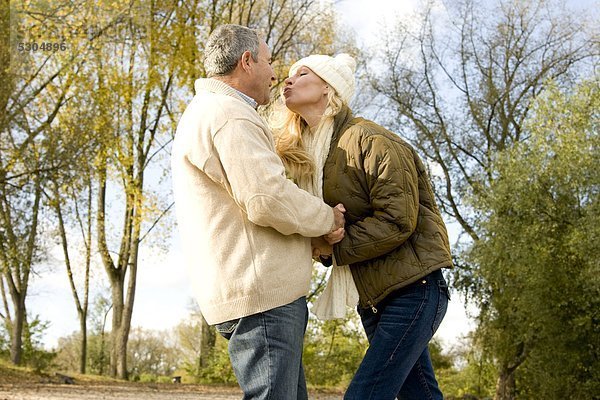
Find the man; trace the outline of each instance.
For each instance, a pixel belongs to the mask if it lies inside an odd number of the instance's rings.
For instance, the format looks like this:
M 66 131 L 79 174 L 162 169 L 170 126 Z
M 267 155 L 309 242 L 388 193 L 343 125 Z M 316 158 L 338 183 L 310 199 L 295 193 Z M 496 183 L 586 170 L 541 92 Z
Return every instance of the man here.
M 344 229 L 343 208 L 332 208 L 299 188 L 285 177 L 284 167 L 274 148 L 272 135 L 267 125 L 255 110 L 258 105 L 269 103 L 270 89 L 275 78 L 268 46 L 253 30 L 238 25 L 223 25 L 214 30 L 206 44 L 204 65 L 208 79 L 198 79 L 195 84 L 196 94 L 184 113 L 178 127 L 172 153 L 172 168 L 175 200 L 183 250 L 191 270 L 201 311 L 209 324 L 216 324 L 219 332 L 229 340 L 230 359 L 245 399 L 308 399 L 302 366 L 302 343 L 307 321 L 306 293 L 309 289 L 312 265 L 306 254 L 311 252 L 309 237 L 316 237 Z M 291 265 L 288 260 L 307 260 Z

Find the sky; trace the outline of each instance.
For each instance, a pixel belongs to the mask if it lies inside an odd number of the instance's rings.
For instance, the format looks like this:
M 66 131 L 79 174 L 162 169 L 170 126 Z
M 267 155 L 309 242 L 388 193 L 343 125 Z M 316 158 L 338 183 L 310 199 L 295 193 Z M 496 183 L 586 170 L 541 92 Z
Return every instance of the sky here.
M 335 7 L 338 12 L 337 16 L 342 24 L 355 32 L 357 41 L 359 45 L 367 45 L 376 41 L 380 36 L 383 29 L 391 24 L 399 18 L 403 19 L 412 14 L 423 0 L 420 0 L 341 0 L 335 3 Z
M 132 323 L 132 327 L 140 326 L 148 329 L 163 330 L 173 327 L 190 315 L 189 305 L 193 295 L 187 272 L 183 262 L 176 231 L 175 238 L 166 255 L 147 254 L 143 247 L 139 267 L 136 295 Z M 49 268 L 41 274 L 33 277 L 27 302 L 28 312 L 33 315 L 38 315 L 50 324 L 44 335 L 44 345 L 49 348 L 55 347 L 59 338 L 69 335 L 79 329 L 74 303 L 64 267 L 57 261 L 55 269 Z M 418 2 L 414 0 L 375 0 L 371 1 L 343 0 L 335 4 L 341 22 L 355 31 L 358 44 L 367 45 L 375 41 L 383 23 L 390 22 L 398 16 L 406 16 L 414 10 Z M 474 322 L 467 316 L 464 303 L 458 293 L 453 293 L 449 308 L 436 336 L 442 343 L 445 348 L 449 349 L 460 342 L 460 338 L 474 328 Z M 106 275 L 99 264 L 95 270 L 96 283 L 99 278 L 106 282 Z M 92 288 L 91 300 L 101 287 Z M 451 236 L 456 236 L 457 229 L 450 228 Z M 55 258 L 61 259 L 58 253 Z M 104 288 L 109 286 L 105 283 Z

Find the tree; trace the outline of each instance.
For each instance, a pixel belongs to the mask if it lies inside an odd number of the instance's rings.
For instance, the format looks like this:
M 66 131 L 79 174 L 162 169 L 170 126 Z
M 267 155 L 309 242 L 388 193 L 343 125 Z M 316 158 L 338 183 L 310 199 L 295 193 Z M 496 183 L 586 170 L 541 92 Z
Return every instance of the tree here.
M 64 264 L 80 326 L 80 348 L 79 373 L 85 373 L 87 362 L 87 330 L 90 284 L 93 251 L 92 247 L 94 214 L 93 199 L 95 195 L 93 185 L 94 165 L 88 162 L 96 154 L 99 144 L 94 134 L 93 121 L 89 116 L 95 114 L 95 110 L 85 99 L 86 94 L 74 93 L 63 107 L 56 126 L 51 129 L 51 136 L 56 142 L 53 146 L 55 153 L 47 185 L 44 190 L 48 205 L 54 214 L 53 219 L 57 236 L 57 245 L 61 248 L 64 259 Z M 75 85 L 80 90 L 86 87 L 87 83 L 79 77 Z M 60 168 L 60 164 L 69 159 L 71 163 L 69 168 Z
M 600 108 L 600 80 L 595 79 L 578 85 L 572 92 L 562 92 L 555 86 L 549 87 L 536 101 L 524 130 L 530 138 L 498 154 L 494 165 L 494 175 L 488 193 L 472 198 L 483 218 L 481 239 L 473 244 L 468 258 L 473 261 L 475 277 L 483 283 L 476 295 L 481 306 L 479 334 L 485 346 L 498 362 L 500 373 L 496 394 L 497 398 L 589 399 L 600 391 L 600 324 L 600 300 L 597 295 L 600 288 L 600 263 L 595 255 L 600 249 L 600 175 L 596 172 L 600 161 L 600 142 L 598 112 Z
M 162 332 L 146 330 L 141 328 L 135 328 L 132 333 L 128 350 L 129 362 L 131 374 L 136 380 L 149 380 L 154 381 L 159 377 L 170 377 L 177 368 L 179 361 L 179 351 L 175 345 L 172 335 L 168 332 Z
M 306 333 L 303 360 L 307 382 L 319 386 L 347 386 L 362 360 L 367 347 L 367 340 L 357 314 L 353 312 L 348 314 L 347 319 L 340 319 L 324 321 L 316 320 L 312 315 L 309 319 L 309 325 Z
M 108 316 L 111 308 L 109 298 L 103 294 L 99 294 L 95 298 L 89 311 L 89 332 L 86 331 L 87 343 L 86 347 L 87 351 L 86 364 L 85 368 L 86 372 L 98 375 L 105 375 L 109 369 L 109 345 L 106 333 L 106 328 Z M 77 371 L 81 370 L 82 332 L 80 331 L 58 339 L 57 354 L 55 365 L 60 369 L 64 371 Z
M 444 394 L 449 399 L 478 399 L 491 398 L 494 394 L 495 386 L 497 379 L 497 373 L 492 354 L 483 350 L 481 340 L 471 334 L 442 354 L 445 362 L 439 363 L 435 348 L 430 348 L 437 379 Z
M 493 163 L 498 153 L 527 139 L 529 134 L 523 125 L 531 113 L 531 101 L 543 91 L 545 82 L 550 78 L 563 87 L 572 86 L 579 76 L 585 76 L 598 53 L 598 43 L 586 22 L 586 15 L 577 15 L 559 4 L 548 1 L 523 1 L 501 0 L 492 4 L 468 0 L 447 3 L 448 16 L 446 20 L 438 8 L 430 7 L 425 10 L 417 30 L 408 24 L 399 24 L 395 35 L 389 35 L 381 61 L 387 70 L 372 82 L 375 90 L 386 99 L 391 110 L 390 127 L 411 140 L 431 165 L 436 196 L 443 212 L 459 224 L 468 237 L 454 255 L 456 263 L 455 285 L 483 309 L 487 305 L 477 295 L 486 286 L 496 284 L 474 272 L 479 267 L 465 261 L 463 250 L 480 239 L 485 232 L 480 223 L 487 212 L 471 199 L 484 199 L 495 177 Z M 510 361 L 507 352 L 500 369 L 501 387 L 508 387 L 507 392 L 514 392 L 514 372 L 529 354 L 522 343 L 514 343 Z M 509 313 L 502 318 L 511 319 Z
M 417 32 L 410 24 L 399 23 L 395 35 L 387 35 L 381 61 L 387 70 L 373 81 L 374 89 L 387 99 L 393 112 L 389 124 L 400 134 L 410 139 L 435 167 L 436 195 L 442 210 L 459 223 L 472 240 L 479 239 L 478 224 L 479 216 L 471 205 L 464 201 L 466 195 L 484 193 L 493 177 L 491 165 L 497 152 L 525 139 L 523 124 L 530 112 L 532 99 L 541 92 L 546 79 L 553 79 L 559 84 L 570 86 L 578 72 L 585 75 L 584 63 L 598 55 L 598 45 L 586 25 L 586 18 L 550 1 L 524 1 L 502 0 L 486 5 L 475 0 L 448 2 L 446 18 L 431 6 L 424 10 Z
M 95 20 L 81 17 L 82 2 L 64 1 L 50 3 L 41 1 L 17 2 L 2 1 L 1 5 L 2 23 L 2 44 L 0 48 L 3 62 L 0 92 L 0 104 L 3 110 L 0 119 L 0 219 L 1 274 L 0 281 L 4 312 L 1 316 L 11 333 L 11 359 L 17 365 L 21 360 L 23 331 L 27 324 L 26 301 L 30 275 L 50 244 L 40 237 L 40 228 L 49 218 L 46 201 L 52 202 L 52 181 L 71 165 L 78 165 L 75 161 L 86 147 L 77 147 L 57 126 L 62 108 L 70 101 L 91 43 L 98 38 L 101 32 L 78 33 L 83 24 Z M 7 300 L 7 291 L 12 303 Z
M 12 37 L 26 41 L 28 24 L 24 22 L 30 10 L 11 10 L 9 1 L 3 1 L 1 5 L 2 21 L 2 59 L 9 62 L 2 64 L 1 104 L 3 108 L 0 120 L 0 254 L 1 277 L 0 281 L 4 310 L 0 315 L 9 330 L 11 339 L 11 359 L 14 364 L 21 363 L 24 327 L 28 324 L 25 301 L 33 265 L 39 260 L 41 254 L 38 237 L 39 223 L 42 216 L 42 188 L 47 176 L 52 149 L 52 145 L 45 134 L 57 115 L 58 111 L 63 104 L 70 85 L 69 69 L 59 67 L 56 62 L 58 57 L 54 54 L 17 54 Z M 16 20 L 12 26 L 10 15 L 17 12 L 25 18 Z M 58 88 L 55 82 L 60 75 L 67 78 L 62 87 Z M 40 28 L 37 24 L 28 33 L 35 36 Z M 53 88 L 53 93 L 40 94 L 44 88 Z M 7 301 L 7 291 L 11 301 Z
M 80 343 L 79 372 L 85 375 L 87 362 L 87 325 L 89 298 L 90 278 L 90 272 L 92 260 L 92 230 L 93 224 L 92 217 L 93 213 L 92 206 L 92 189 L 91 180 L 87 179 L 85 190 L 87 191 L 87 196 L 84 198 L 86 202 L 84 210 L 79 209 L 78 204 L 80 192 L 71 190 L 68 194 L 74 210 L 74 216 L 81 229 L 81 242 L 84 248 L 83 265 L 83 287 L 79 293 L 75 276 L 72 265 L 73 258 L 69 249 L 69 243 L 65 221 L 62 194 L 58 182 L 54 180 L 54 189 L 50 203 L 53 205 L 58 221 L 58 225 L 59 235 L 64 257 L 64 261 L 71 290 L 75 304 L 80 325 Z M 85 174 L 88 178 L 91 175 Z
M 132 380 L 156 381 L 160 378 L 167 379 L 171 376 L 181 362 L 181 349 L 176 346 L 171 332 L 163 332 L 138 328 L 134 328 L 131 333 L 130 342 L 128 349 L 128 363 Z M 68 336 L 60 338 L 58 342 L 58 355 L 55 363 L 61 369 L 67 371 L 74 371 L 79 369 L 80 357 L 80 333 L 74 333 Z M 101 332 L 94 331 L 89 334 L 91 355 L 88 368 L 94 373 L 101 373 L 104 368 L 100 365 L 101 357 Z
M 89 370 L 96 374 L 103 375 L 107 373 L 110 361 L 110 356 L 109 352 L 110 344 L 109 338 L 107 338 L 106 331 L 108 316 L 112 308 L 110 300 L 108 296 L 101 294 L 96 297 L 90 314 L 91 325 L 91 331 L 93 340 L 90 344 L 90 348 L 88 360 Z
M 97 243 L 102 263 L 111 286 L 112 310 L 110 375 L 127 379 L 127 346 L 134 303 L 141 241 L 154 226 L 152 222 L 161 217 L 170 207 L 160 210 L 153 206 L 152 194 L 145 185 L 145 178 L 158 155 L 166 146 L 173 117 L 172 111 L 178 111 L 170 98 L 175 87 L 180 60 L 176 54 L 188 27 L 193 33 L 193 28 L 187 25 L 189 15 L 172 3 L 155 1 L 147 8 L 139 2 L 98 2 L 94 11 L 104 22 L 101 26 L 108 26 L 103 41 L 94 47 L 94 57 L 86 72 L 93 87 L 89 97 L 98 113 L 94 117 L 95 132 L 99 141 L 99 150 L 94 161 L 93 178 L 98 188 L 96 195 L 96 227 Z M 122 214 L 121 229 L 115 228 L 118 212 Z
M 213 350 L 216 343 L 216 333 L 215 329 L 208 325 L 201 312 L 197 303 L 192 301 L 190 307 L 191 314 L 189 319 L 183 321 L 174 329 L 177 337 L 177 345 L 181 350 L 182 359 L 181 364 L 190 374 L 196 377 L 201 377 L 203 370 L 209 368 L 211 362 L 214 357 Z

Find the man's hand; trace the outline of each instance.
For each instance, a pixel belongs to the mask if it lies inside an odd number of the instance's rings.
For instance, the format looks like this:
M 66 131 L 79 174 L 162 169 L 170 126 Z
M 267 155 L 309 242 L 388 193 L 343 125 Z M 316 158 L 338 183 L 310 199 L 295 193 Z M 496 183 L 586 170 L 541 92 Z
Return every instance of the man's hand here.
M 339 203 L 333 208 L 334 216 L 334 226 L 332 230 L 332 232 L 336 231 L 340 228 L 343 228 L 345 225 L 345 221 L 344 214 L 346 210 L 343 204 Z
M 317 238 L 311 238 L 311 242 L 312 252 L 313 258 L 317 258 L 321 256 L 330 256 L 333 252 L 333 248 L 322 236 Z
M 322 237 L 331 245 L 338 243 L 344 238 L 345 234 L 345 230 L 344 228 L 340 228 Z

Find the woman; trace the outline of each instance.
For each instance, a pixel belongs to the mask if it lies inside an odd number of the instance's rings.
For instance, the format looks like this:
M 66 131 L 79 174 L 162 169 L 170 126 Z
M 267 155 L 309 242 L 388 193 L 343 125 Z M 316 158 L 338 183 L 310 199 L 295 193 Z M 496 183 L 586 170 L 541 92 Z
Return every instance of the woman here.
M 278 151 L 291 177 L 300 183 L 318 186 L 322 182 L 323 199 L 329 204 L 343 203 L 346 210 L 345 237 L 333 247 L 323 240 L 313 241 L 314 255 L 331 254 L 337 265 L 348 264 L 359 295 L 358 311 L 370 345 L 345 395 L 345 399 L 442 399 L 432 366 L 427 346 L 446 312 L 449 295 L 441 270 L 452 266 L 447 232 L 435 200 L 425 167 L 411 146 L 394 134 L 373 122 L 353 116 L 348 103 L 354 92 L 354 60 L 346 54 L 333 58 L 325 55 L 312 55 L 298 61 L 292 66 L 283 91 L 286 113 L 281 124 L 275 127 Z

